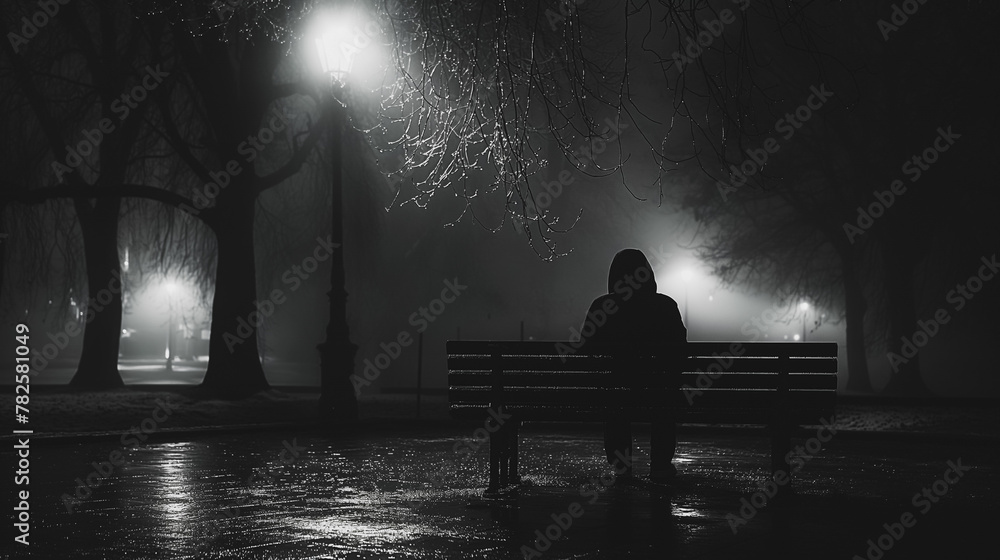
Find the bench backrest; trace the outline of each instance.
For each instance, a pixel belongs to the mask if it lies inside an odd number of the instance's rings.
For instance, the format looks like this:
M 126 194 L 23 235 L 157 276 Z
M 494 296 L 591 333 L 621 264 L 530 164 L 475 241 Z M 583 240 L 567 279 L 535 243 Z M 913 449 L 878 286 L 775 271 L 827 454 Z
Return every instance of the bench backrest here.
M 686 421 L 733 422 L 769 422 L 777 412 L 798 423 L 816 423 L 822 418 L 832 419 L 837 383 L 837 342 L 688 342 L 679 378 L 663 374 L 624 379 L 613 372 L 614 358 L 573 353 L 571 342 L 543 341 L 449 341 L 447 345 L 449 376 L 449 398 L 454 416 L 481 416 L 484 409 L 501 406 L 527 420 L 603 420 L 607 415 L 641 421 L 661 416 L 669 408 Z

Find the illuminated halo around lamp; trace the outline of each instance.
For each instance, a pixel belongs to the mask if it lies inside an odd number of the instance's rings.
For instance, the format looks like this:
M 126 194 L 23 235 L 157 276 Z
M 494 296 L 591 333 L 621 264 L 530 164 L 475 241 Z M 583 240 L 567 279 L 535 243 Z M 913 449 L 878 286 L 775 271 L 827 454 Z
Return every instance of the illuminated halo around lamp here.
M 348 11 L 341 10 L 336 12 L 328 12 L 320 15 L 313 28 L 320 65 L 323 72 L 337 80 L 343 82 L 352 70 L 357 56 L 360 52 L 363 45 L 359 43 L 359 38 L 362 42 L 367 39 L 360 27 L 360 18 Z

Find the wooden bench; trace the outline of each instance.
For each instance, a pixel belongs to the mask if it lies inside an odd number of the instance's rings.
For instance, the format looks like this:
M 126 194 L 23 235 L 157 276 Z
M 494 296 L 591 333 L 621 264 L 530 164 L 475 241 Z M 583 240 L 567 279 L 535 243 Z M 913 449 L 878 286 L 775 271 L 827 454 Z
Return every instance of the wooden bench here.
M 518 483 L 518 429 L 524 421 L 602 422 L 607 418 L 626 418 L 634 422 L 650 422 L 672 408 L 677 423 L 738 424 L 760 424 L 768 426 L 770 435 L 772 476 L 780 470 L 790 477 L 792 472 L 786 461 L 794 428 L 833 420 L 837 381 L 837 342 L 689 342 L 679 381 L 667 375 L 653 375 L 628 387 L 610 373 L 612 357 L 566 353 L 569 342 L 521 341 L 447 341 L 450 412 L 454 419 L 482 421 L 490 416 L 490 409 L 512 415 L 490 434 L 490 479 L 487 495 Z

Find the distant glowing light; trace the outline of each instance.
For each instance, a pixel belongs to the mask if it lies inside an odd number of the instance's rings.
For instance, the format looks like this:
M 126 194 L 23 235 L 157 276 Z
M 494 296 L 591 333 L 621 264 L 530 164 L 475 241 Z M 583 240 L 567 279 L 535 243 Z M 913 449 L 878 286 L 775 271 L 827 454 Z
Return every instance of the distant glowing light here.
M 799 305 L 799 309 L 802 311 L 808 311 L 810 307 L 809 303 L 805 301 L 802 301 Z
M 795 341 L 799 341 L 801 337 L 800 336 L 799 334 L 795 334 L 793 337 L 794 342 Z

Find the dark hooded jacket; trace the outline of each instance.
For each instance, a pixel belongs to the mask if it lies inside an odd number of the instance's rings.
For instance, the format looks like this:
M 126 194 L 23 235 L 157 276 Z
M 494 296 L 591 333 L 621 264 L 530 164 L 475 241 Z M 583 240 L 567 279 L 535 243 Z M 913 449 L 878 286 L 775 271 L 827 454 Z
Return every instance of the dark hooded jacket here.
M 608 294 L 598 297 L 591 305 L 581 333 L 584 340 L 584 351 L 588 353 L 613 354 L 627 360 L 634 357 L 655 355 L 667 359 L 671 369 L 676 369 L 677 363 L 684 353 L 687 333 L 679 312 L 677 303 L 670 297 L 656 292 L 656 284 L 652 269 L 644 254 L 636 249 L 625 249 L 616 254 L 610 268 L 608 280 Z M 593 327 L 588 329 L 587 322 Z

